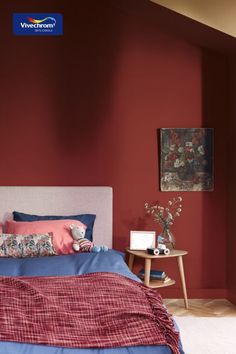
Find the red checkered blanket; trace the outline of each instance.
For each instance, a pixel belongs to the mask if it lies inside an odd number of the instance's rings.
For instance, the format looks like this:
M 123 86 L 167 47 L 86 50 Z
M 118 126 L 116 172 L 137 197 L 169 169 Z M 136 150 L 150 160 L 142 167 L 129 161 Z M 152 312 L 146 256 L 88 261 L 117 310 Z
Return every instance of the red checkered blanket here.
M 82 348 L 97 347 L 102 348 L 144 345 L 168 345 L 174 354 L 179 354 L 178 345 L 179 339 L 178 334 L 174 329 L 172 319 L 163 306 L 160 295 L 138 282 L 114 273 L 94 273 L 80 276 L 52 277 L 0 277 L 0 340 L 8 341 L 32 343 L 74 348 Z

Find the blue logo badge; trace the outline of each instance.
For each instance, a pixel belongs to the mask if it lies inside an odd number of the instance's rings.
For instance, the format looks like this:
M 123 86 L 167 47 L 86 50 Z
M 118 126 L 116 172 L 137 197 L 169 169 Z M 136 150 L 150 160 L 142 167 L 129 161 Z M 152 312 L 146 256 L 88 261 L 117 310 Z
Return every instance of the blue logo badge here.
M 61 14 L 55 13 L 15 13 L 13 16 L 13 33 L 16 35 L 41 35 L 46 36 L 50 35 L 54 36 L 63 34 L 63 18 Z

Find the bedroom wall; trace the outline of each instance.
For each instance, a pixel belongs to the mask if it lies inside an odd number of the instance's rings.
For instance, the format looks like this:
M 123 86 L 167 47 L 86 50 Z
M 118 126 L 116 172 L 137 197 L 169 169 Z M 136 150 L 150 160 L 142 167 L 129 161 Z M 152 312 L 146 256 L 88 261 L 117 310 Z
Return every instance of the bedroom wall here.
M 236 240 L 235 236 L 236 232 L 235 220 L 236 212 L 236 186 L 235 182 L 236 176 L 236 160 L 235 147 L 236 121 L 236 66 L 235 61 L 236 57 L 232 56 L 230 63 L 230 106 L 230 114 L 228 136 L 228 165 L 229 169 L 228 174 L 228 229 L 227 262 L 227 276 L 228 297 L 230 301 L 236 304 L 236 275 L 235 277 L 236 269 Z
M 202 49 L 160 29 L 149 22 L 119 8 L 117 1 L 79 2 L 71 4 L 49 0 L 44 1 L 2 1 L 0 5 L 1 41 L 3 50 L 0 57 L 0 129 L 2 133 L 0 142 L 2 167 L 0 178 L 0 185 L 108 185 L 114 187 L 114 247 L 122 251 L 129 243 L 129 230 L 134 229 L 157 229 L 156 224 L 146 217 L 143 208 L 144 202 L 158 200 L 164 204 L 171 196 L 183 195 L 183 213 L 173 228 L 178 248 L 188 250 L 189 254 L 185 259 L 186 276 L 189 297 L 224 297 L 226 286 L 226 259 L 225 255 L 226 221 L 226 154 L 225 147 L 227 139 L 224 133 L 226 108 L 226 62 L 222 55 Z M 207 193 L 160 193 L 159 188 L 159 164 L 157 130 L 161 127 L 215 127 L 215 191 Z M 11 13 L 16 12 L 62 12 L 64 16 L 65 35 L 57 38 L 16 37 L 11 34 Z M 163 296 L 182 296 L 175 259 L 167 263 L 160 263 L 155 266 L 165 268 L 170 276 L 177 278 L 177 286 L 163 290 Z

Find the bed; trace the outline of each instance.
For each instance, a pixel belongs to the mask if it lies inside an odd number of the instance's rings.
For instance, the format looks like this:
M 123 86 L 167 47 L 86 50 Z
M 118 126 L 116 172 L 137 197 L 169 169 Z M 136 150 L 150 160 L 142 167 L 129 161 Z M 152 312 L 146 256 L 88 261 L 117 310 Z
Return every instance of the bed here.
M 137 287 L 143 291 L 143 286 L 140 281 L 129 269 L 124 260 L 124 254 L 112 249 L 112 188 L 108 187 L 0 187 L 0 198 L 3 201 L 0 206 L 0 217 L 3 223 L 12 218 L 12 211 L 18 210 L 24 213 L 43 215 L 71 215 L 88 213 L 97 215 L 93 230 L 93 240 L 97 245 L 106 244 L 109 248 L 109 252 L 93 253 L 79 253 L 55 256 L 53 257 L 30 257 L 22 258 L 0 257 L 0 277 L 5 283 L 5 279 L 15 280 L 30 279 L 31 282 L 35 279 L 59 279 L 63 282 L 71 278 L 85 280 L 98 276 L 102 279 L 115 276 L 115 281 L 127 282 L 132 286 Z M 173 352 L 168 345 L 133 345 L 125 346 L 125 345 L 113 347 L 73 348 L 55 345 L 50 345 L 30 343 L 21 343 L 13 340 L 9 341 L 0 341 L 0 354 L 14 353 L 19 354 L 129 354 L 169 354 Z M 180 341 L 177 349 L 180 354 L 184 354 Z M 0 339 L 2 334 L 0 328 Z

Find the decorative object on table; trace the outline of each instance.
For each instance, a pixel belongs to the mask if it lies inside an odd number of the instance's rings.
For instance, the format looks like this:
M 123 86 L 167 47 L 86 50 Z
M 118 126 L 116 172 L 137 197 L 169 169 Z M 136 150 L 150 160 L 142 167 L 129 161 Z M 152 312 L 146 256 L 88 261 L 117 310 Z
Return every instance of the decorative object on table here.
M 147 249 L 147 253 L 151 255 L 156 255 L 156 256 L 160 254 L 164 255 L 168 255 L 170 254 L 170 250 L 163 244 L 160 245 L 159 244 L 157 248 L 149 248 Z
M 157 241 L 157 249 L 159 250 L 159 254 L 168 255 L 170 254 L 170 249 L 166 247 L 165 242 L 167 240 L 169 240 L 171 244 L 171 248 L 175 247 L 174 246 L 174 242 L 175 242 L 173 234 L 171 233 L 169 229 L 166 229 L 165 228 L 166 234 L 163 231 L 163 235 L 165 236 L 160 235 L 158 236 Z M 168 232 L 166 231 L 168 230 Z
M 147 248 L 147 253 L 151 255 L 159 255 L 160 252 L 159 252 L 158 248 Z
M 164 249 L 161 245 L 165 245 L 168 248 L 172 249 L 175 245 L 175 240 L 172 232 L 171 231 L 171 227 L 173 224 L 176 217 L 180 216 L 182 209 L 182 197 L 178 196 L 179 197 L 175 197 L 168 201 L 168 206 L 164 207 L 159 204 L 151 205 L 145 202 L 145 209 L 147 213 L 153 216 L 155 222 L 157 222 L 162 227 L 162 231 L 157 240 L 157 249 Z
M 72 225 L 70 226 L 72 237 L 74 240 L 73 244 L 72 245 L 74 251 L 79 252 L 94 252 L 96 253 L 109 251 L 107 246 L 101 246 L 99 247 L 94 245 L 93 242 L 92 242 L 86 238 L 85 239 L 85 235 L 86 229 L 81 226 Z
M 148 248 L 154 248 L 156 243 L 155 241 L 156 237 L 156 232 L 154 231 L 130 231 L 130 249 L 133 250 L 145 250 Z
M 160 183 L 161 191 L 213 191 L 214 187 L 213 174 L 213 128 L 160 128 L 160 144 L 161 148 L 160 167 Z

